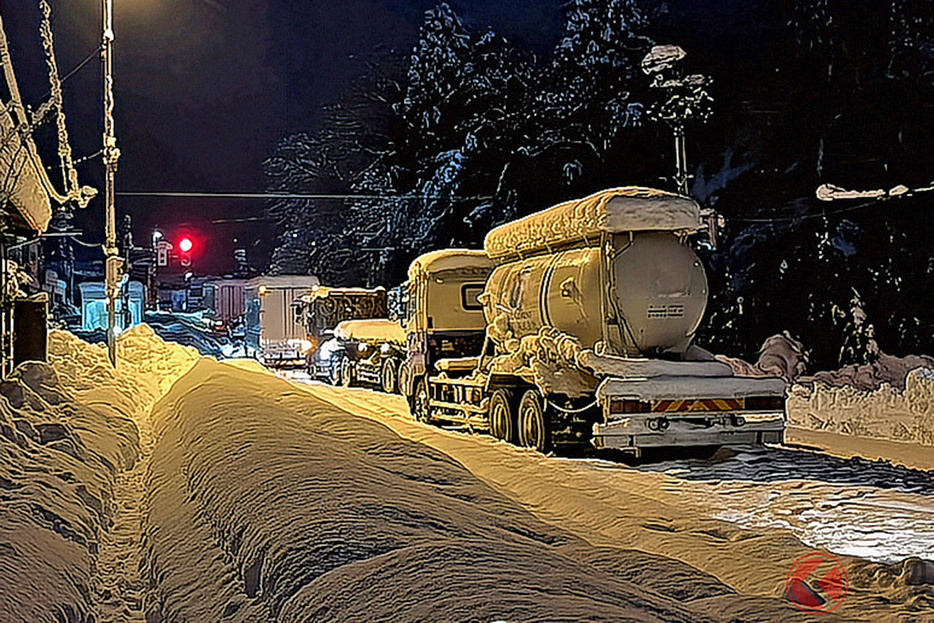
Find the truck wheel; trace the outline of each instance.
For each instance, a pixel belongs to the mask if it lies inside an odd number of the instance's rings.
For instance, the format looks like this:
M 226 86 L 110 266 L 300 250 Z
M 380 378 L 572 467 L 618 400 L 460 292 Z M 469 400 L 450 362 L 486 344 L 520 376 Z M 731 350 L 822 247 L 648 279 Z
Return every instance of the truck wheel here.
M 428 422 L 430 418 L 430 396 L 426 379 L 423 377 L 416 379 L 411 406 L 412 413 L 416 420 L 423 422 Z
M 516 432 L 516 424 L 512 406 L 510 402 L 508 393 L 502 389 L 496 389 L 490 397 L 489 412 L 490 431 L 492 436 L 498 439 L 513 443 L 515 442 Z
M 520 401 L 518 411 L 518 433 L 519 445 L 535 449 L 543 453 L 547 452 L 550 448 L 551 443 L 548 422 L 544 409 L 542 399 L 537 390 L 531 389 L 525 392 Z
M 380 377 L 381 387 L 384 392 L 392 394 L 397 392 L 398 386 L 398 368 L 395 359 L 388 358 L 382 362 Z
M 339 376 L 340 384 L 344 387 L 351 387 L 353 380 L 353 368 L 352 363 L 349 358 L 344 357 L 340 363 Z

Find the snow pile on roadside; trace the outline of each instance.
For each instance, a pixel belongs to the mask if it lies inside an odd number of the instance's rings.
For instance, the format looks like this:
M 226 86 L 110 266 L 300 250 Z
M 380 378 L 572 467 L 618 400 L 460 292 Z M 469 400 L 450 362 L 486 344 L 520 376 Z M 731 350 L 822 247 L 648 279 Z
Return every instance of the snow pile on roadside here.
M 759 359 L 755 365 L 736 358 L 716 355 L 717 360 L 729 365 L 737 376 L 780 376 L 794 383 L 789 387 L 786 405 L 789 427 L 859 437 L 882 439 L 934 446 L 934 359 L 923 356 L 894 357 L 876 349 L 876 357 L 871 363 L 847 366 L 835 371 L 823 371 L 803 376 L 807 355 L 802 345 L 786 333 L 769 337 L 762 346 Z
M 31 623 L 92 620 L 97 590 L 95 562 L 102 539 L 114 517 L 114 485 L 117 475 L 134 464 L 139 456 L 139 432 L 134 420 L 146 411 L 174 379 L 194 363 L 195 355 L 163 343 L 144 326 L 124 334 L 118 344 L 122 362 L 116 373 L 108 362 L 105 348 L 88 345 L 67 332 L 52 332 L 49 337 L 49 364 L 27 362 L 0 384 L 0 534 L 0 609 L 4 621 L 27 621 Z
M 901 379 L 879 384 L 873 389 L 860 390 L 861 384 L 853 385 L 828 386 L 822 383 L 818 374 L 813 377 L 817 382 L 796 385 L 791 388 L 787 402 L 789 425 L 807 429 L 853 436 L 883 439 L 934 446 L 934 368 L 918 367 L 903 375 Z M 845 375 L 836 375 L 835 379 L 845 378 Z
M 153 585 L 146 621 L 533 621 L 627 621 L 806 620 L 806 616 L 777 600 L 736 595 L 718 580 L 676 560 L 632 550 L 596 547 L 541 521 L 437 450 L 402 438 L 383 425 L 354 414 L 270 374 L 203 359 L 156 406 L 151 414 L 157 441 L 150 466 L 149 521 L 145 536 L 145 572 Z
M 801 384 L 818 385 L 829 387 L 849 387 L 866 392 L 877 390 L 886 384 L 901 391 L 906 388 L 907 379 L 911 371 L 919 369 L 934 369 L 934 358 L 912 355 L 904 357 L 896 357 L 880 352 L 873 362 L 861 365 L 850 365 L 835 371 L 820 371 L 811 376 L 799 378 Z
M 755 366 L 741 359 L 720 355 L 715 355 L 715 359 L 730 366 L 735 376 L 752 377 L 777 376 L 789 380 L 793 380 L 803 374 L 808 359 L 802 344 L 791 336 L 787 331 L 770 337 L 765 341 L 759 351 L 759 358 Z
M 118 400 L 111 408 L 85 400 L 71 383 L 72 379 L 46 364 L 32 363 L 23 365 L 1 386 L 5 400 L 0 400 L 0 583 L 0 611 L 5 621 L 54 622 L 87 620 L 94 581 L 94 561 L 102 531 L 109 525 L 113 512 L 113 485 L 116 474 L 137 460 L 138 432 L 123 406 L 130 403 Z
M 93 390 L 102 386 L 115 385 L 120 392 L 129 395 L 138 402 L 139 409 L 146 409 L 201 357 L 195 348 L 165 342 L 147 324 L 140 324 L 124 332 L 117 341 L 117 369 L 110 364 L 104 344 L 90 345 L 68 332 L 54 331 L 49 334 L 49 360 L 61 374 L 65 374 L 78 390 Z M 139 402 L 139 390 L 144 392 L 143 402 Z

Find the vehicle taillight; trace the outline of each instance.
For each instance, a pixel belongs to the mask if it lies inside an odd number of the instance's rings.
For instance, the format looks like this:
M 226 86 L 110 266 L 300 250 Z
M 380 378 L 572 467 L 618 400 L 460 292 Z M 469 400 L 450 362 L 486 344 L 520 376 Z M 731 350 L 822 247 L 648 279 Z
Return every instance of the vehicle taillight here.
M 756 397 L 747 397 L 745 400 L 745 406 L 746 410 L 754 411 L 767 410 L 782 410 L 784 407 L 784 397 L 778 396 L 758 396 Z
M 651 412 L 651 403 L 634 400 L 613 400 L 610 404 L 610 413 L 646 413 Z

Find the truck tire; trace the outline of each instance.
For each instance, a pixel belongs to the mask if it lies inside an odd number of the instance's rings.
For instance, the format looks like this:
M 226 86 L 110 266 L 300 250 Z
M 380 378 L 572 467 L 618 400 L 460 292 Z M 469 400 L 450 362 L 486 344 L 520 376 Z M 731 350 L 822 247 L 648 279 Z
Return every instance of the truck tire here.
M 520 446 L 532 448 L 544 453 L 550 451 L 551 441 L 551 433 L 547 416 L 544 408 L 543 401 L 538 391 L 534 389 L 529 389 L 523 394 L 519 404 L 517 417 L 518 439 Z
M 398 364 L 394 358 L 387 358 L 382 363 L 380 373 L 380 384 L 383 391 L 390 394 L 397 393 L 398 389 Z
M 353 382 L 353 365 L 350 359 L 346 357 L 341 359 L 339 371 L 339 375 L 340 385 L 344 387 L 350 387 Z
M 422 422 L 428 422 L 430 419 L 430 396 L 427 381 L 425 377 L 421 377 L 416 379 L 414 386 L 414 390 L 410 405 L 412 414 L 415 419 Z
M 511 443 L 515 443 L 516 439 L 516 420 L 509 394 L 505 389 L 497 389 L 491 394 L 489 405 L 489 418 L 491 435 L 496 438 Z

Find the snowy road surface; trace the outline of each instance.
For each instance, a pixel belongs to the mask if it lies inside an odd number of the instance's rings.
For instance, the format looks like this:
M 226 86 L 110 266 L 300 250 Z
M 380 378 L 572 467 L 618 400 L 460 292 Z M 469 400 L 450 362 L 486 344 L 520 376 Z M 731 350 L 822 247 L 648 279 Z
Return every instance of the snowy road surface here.
M 634 467 L 608 461 L 548 457 L 489 438 L 444 430 L 413 421 L 399 396 L 283 380 L 250 361 L 220 363 L 159 339 L 143 325 L 120 336 L 116 371 L 103 349 L 55 331 L 50 338 L 50 365 L 32 363 L 3 383 L 0 416 L 0 620 L 20 623 L 225 621 L 229 623 L 444 622 L 733 622 L 810 621 L 786 599 L 785 581 L 794 562 L 823 546 L 839 553 L 850 583 L 845 602 L 821 621 L 934 621 L 934 568 L 903 556 L 930 550 L 931 488 L 929 474 L 787 450 L 744 452 L 707 461 L 682 460 Z M 816 571 L 814 584 L 827 593 L 825 571 Z
M 895 563 L 909 557 L 933 558 L 934 549 L 934 474 L 884 463 L 853 459 L 847 460 L 809 451 L 778 448 L 752 448 L 744 451 L 722 453 L 709 460 L 687 459 L 647 463 L 632 467 L 610 461 L 592 460 L 574 460 L 580 469 L 592 471 L 594 477 L 601 478 L 610 470 L 634 470 L 667 474 L 672 479 L 664 487 L 678 495 L 688 491 L 712 509 L 712 516 L 745 527 L 775 526 L 788 528 L 806 544 L 822 547 L 832 552 L 884 563 Z M 402 399 L 358 388 L 351 399 L 354 404 L 366 407 L 379 403 L 378 414 L 405 418 L 409 413 Z M 295 381 L 319 385 L 298 376 Z
M 146 620 L 161 621 L 380 622 L 463 621 L 555 622 L 686 621 L 805 621 L 809 619 L 781 597 L 781 587 L 761 586 L 759 591 L 737 592 L 720 579 L 669 554 L 647 552 L 629 544 L 597 545 L 559 524 L 542 520 L 523 502 L 489 481 L 477 463 L 467 465 L 464 455 L 403 434 L 379 421 L 380 411 L 397 399 L 370 392 L 299 386 L 259 370 L 202 359 L 178 381 L 152 411 L 155 444 L 150 463 L 149 512 L 145 539 L 147 576 L 153 581 Z M 551 496 L 567 494 L 536 477 L 538 467 L 552 472 L 553 460 L 476 437 L 447 434 L 446 439 L 466 442 L 480 451 L 475 458 L 494 473 L 532 475 L 522 482 Z M 571 489 L 564 510 L 581 505 L 580 490 Z M 415 432 L 444 433 L 418 424 Z M 397 416 L 393 423 L 415 423 Z
M 897 566 L 910 557 L 934 559 L 934 474 L 871 461 L 841 459 L 811 451 L 774 448 L 719 453 L 711 460 L 685 459 L 632 466 L 605 460 L 545 457 L 484 436 L 447 431 L 413 421 L 402 398 L 362 389 L 335 388 L 298 378 L 317 395 L 384 423 L 404 437 L 434 446 L 464 464 L 470 471 L 519 502 L 539 517 L 569 530 L 595 544 L 631 547 L 676 557 L 713 574 L 740 591 L 769 594 L 784 576 L 801 546 L 791 547 L 781 538 L 786 534 L 806 545 L 854 559 L 846 565 L 854 578 L 878 572 L 865 567 L 865 560 Z
M 814 452 L 775 448 L 744 451 L 723 460 L 713 461 L 684 460 L 663 462 L 642 466 L 642 470 L 660 472 L 690 483 L 692 492 L 720 510 L 714 516 L 744 527 L 778 526 L 790 529 L 804 542 L 837 553 L 885 563 L 894 563 L 909 557 L 932 558 L 934 549 L 934 474 L 861 459 L 842 459 Z

